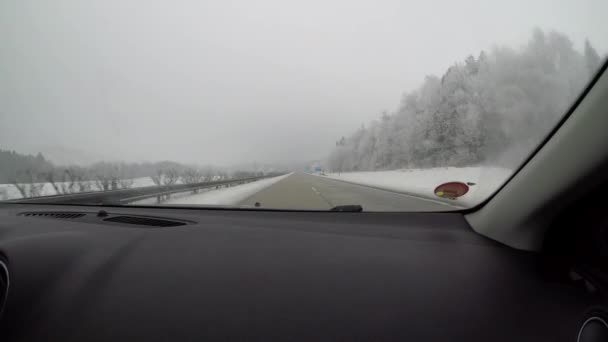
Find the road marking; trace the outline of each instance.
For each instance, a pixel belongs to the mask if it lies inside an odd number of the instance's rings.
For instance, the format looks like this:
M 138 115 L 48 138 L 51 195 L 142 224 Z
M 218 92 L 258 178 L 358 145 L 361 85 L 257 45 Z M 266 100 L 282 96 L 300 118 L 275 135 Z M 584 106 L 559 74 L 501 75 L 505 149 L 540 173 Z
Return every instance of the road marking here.
M 310 188 L 323 200 L 331 207 L 335 206 L 326 198 L 325 198 L 314 186 Z

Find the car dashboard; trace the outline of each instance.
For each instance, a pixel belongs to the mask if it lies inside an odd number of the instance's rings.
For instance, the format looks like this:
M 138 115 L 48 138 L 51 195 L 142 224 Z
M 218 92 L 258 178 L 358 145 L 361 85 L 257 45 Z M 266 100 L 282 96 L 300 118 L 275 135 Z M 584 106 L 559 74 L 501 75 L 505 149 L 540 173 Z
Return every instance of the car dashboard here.
M 581 318 L 598 300 L 596 295 L 576 283 L 547 276 L 539 253 L 515 250 L 474 233 L 460 213 L 355 213 L 126 207 L 0 204 L 0 255 L 8 270 L 8 293 L 1 323 L 1 340 L 92 341 L 143 340 L 151 341 L 180 340 L 287 340 L 402 341 L 407 340 L 574 341 Z

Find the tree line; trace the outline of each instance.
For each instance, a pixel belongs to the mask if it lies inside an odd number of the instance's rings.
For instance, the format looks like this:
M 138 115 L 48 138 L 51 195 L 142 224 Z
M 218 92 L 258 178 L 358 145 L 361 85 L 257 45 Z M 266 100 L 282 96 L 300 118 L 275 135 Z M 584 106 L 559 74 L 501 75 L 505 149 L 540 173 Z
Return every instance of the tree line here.
M 601 65 L 602 59 L 589 41 L 585 41 L 584 49 L 580 52 L 575 49 L 571 40 L 563 34 L 554 31 L 546 32 L 536 29 L 527 44 L 519 49 L 498 47 L 487 53 L 483 51 L 476 57 L 471 56 L 449 68 L 441 77 L 427 76 L 419 88 L 403 95 L 398 108 L 392 112 L 383 112 L 379 118 L 349 135 L 339 139 L 328 157 L 327 166 L 333 171 L 367 171 L 406 168 L 421 168 L 477 165 L 483 163 L 506 167 L 514 167 L 537 145 L 565 113 Z
M 55 165 L 40 153 L 33 155 L 28 155 L 0 149 L 0 184 L 13 184 L 23 198 L 43 196 L 43 190 L 45 186 L 51 186 L 54 193 L 59 194 L 67 194 L 90 191 L 105 191 L 132 188 L 136 178 L 149 177 L 156 186 L 166 186 L 179 183 L 186 184 L 193 184 L 231 178 L 245 178 L 265 175 L 263 171 L 240 170 L 229 172 L 225 169 L 211 166 L 192 166 L 170 161 L 135 163 L 101 161 L 88 166 L 67 166 Z

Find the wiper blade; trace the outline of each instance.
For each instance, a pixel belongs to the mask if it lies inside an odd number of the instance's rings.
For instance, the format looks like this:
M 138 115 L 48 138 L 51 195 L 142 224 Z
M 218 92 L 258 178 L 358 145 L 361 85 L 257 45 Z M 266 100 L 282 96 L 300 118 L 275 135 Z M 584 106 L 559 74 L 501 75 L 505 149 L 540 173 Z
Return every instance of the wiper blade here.
M 362 206 L 360 205 L 338 205 L 340 206 L 336 206 L 330 209 L 330 211 L 343 212 L 362 212 L 363 210 Z

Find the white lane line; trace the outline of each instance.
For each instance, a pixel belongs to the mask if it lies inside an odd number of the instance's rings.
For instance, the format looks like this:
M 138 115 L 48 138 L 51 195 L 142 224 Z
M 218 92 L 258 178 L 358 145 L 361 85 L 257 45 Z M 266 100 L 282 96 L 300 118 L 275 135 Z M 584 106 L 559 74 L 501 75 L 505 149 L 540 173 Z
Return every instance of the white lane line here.
M 326 198 L 325 198 L 314 186 L 310 188 L 323 200 L 331 207 L 333 207 L 333 204 Z

